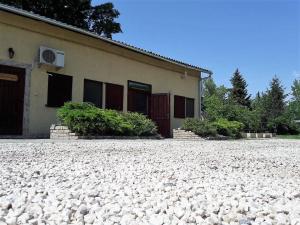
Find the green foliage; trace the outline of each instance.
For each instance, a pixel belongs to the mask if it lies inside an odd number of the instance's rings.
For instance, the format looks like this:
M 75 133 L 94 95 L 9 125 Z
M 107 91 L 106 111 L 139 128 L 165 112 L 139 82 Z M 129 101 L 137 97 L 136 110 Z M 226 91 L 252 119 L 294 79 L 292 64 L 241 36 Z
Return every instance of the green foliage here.
M 300 102 L 300 80 L 295 79 L 291 88 L 292 90 L 292 94 L 294 102 L 295 101 Z
M 293 83 L 292 88 L 291 86 L 292 92 L 292 98 L 288 105 L 287 109 L 287 113 L 290 117 L 291 119 L 296 120 L 300 120 L 300 80 L 295 80 Z
M 67 24 L 91 31 L 109 38 L 111 38 L 113 33 L 118 33 L 122 32 L 120 24 L 115 21 L 119 16 L 121 14 L 114 7 L 113 3 L 106 3 L 94 6 L 91 4 L 91 0 L 62 0 L 58 1 L 54 0 L 10 0 L 0 0 L 0 3 L 11 5 L 15 7 L 21 8 L 28 11 L 31 11 L 37 14 L 53 19 L 63 22 Z
M 238 138 L 241 136 L 241 132 L 244 127 L 245 126 L 241 123 L 236 121 L 229 121 L 225 119 L 219 119 L 213 122 L 210 122 L 206 120 L 204 120 L 193 118 L 186 118 L 184 122 L 182 128 L 183 129 L 189 131 L 191 131 L 200 136 L 205 137 L 213 137 L 217 135 L 217 134 L 225 136 L 229 136 L 231 137 Z
M 217 121 L 221 119 L 225 119 L 229 121 L 237 121 L 244 124 L 243 131 L 259 132 L 263 132 L 267 131 L 281 133 L 285 134 L 289 133 L 293 134 L 298 132 L 298 127 L 293 121 L 300 118 L 300 101 L 297 101 L 298 97 L 300 82 L 295 81 L 292 87 L 293 97 L 289 104 L 285 103 L 286 94 L 284 93 L 284 89 L 279 79 L 275 76 L 271 82 L 269 88 L 266 92 L 258 93 L 251 103 L 250 107 L 242 102 L 241 99 L 247 100 L 246 83 L 239 73 L 238 70 L 232 80 L 232 84 L 237 87 L 230 90 L 223 86 L 218 87 L 211 81 L 205 85 L 205 90 L 204 107 L 206 114 L 206 118 L 210 121 Z M 246 91 L 238 91 L 242 89 Z M 239 85 L 241 88 L 237 88 Z
M 300 133 L 300 129 L 299 125 L 294 122 L 288 115 L 289 114 L 284 114 L 280 116 L 275 118 L 275 119 L 269 121 L 268 124 L 268 130 L 274 133 L 276 133 L 282 135 L 290 134 L 295 135 Z
M 291 101 L 288 105 L 288 106 L 286 110 L 286 112 L 292 120 L 300 120 L 300 101 Z
M 129 113 L 125 114 L 118 112 L 114 110 L 106 110 L 98 108 L 88 103 L 75 103 L 69 102 L 59 109 L 57 115 L 61 122 L 69 127 L 71 131 L 75 132 L 82 135 L 156 135 L 156 128 L 155 124 L 144 116 L 133 113 Z M 138 121 L 132 121 L 136 119 Z
M 210 78 L 210 79 L 205 80 L 204 85 L 205 86 L 204 91 L 205 92 L 204 95 L 207 96 L 211 96 L 217 93 L 217 86 L 214 82 L 213 79 Z
M 243 124 L 244 124 L 244 130 L 249 131 L 249 130 L 254 131 L 258 131 L 260 128 L 260 120 L 258 112 L 255 110 L 250 110 L 248 107 L 242 106 L 233 102 L 230 102 L 224 106 L 224 109 L 223 116 L 218 118 L 223 118 L 228 120 L 231 121 L 237 121 Z
M 115 22 L 115 19 L 119 17 L 120 14 L 118 10 L 115 9 L 113 3 L 109 2 L 110 3 L 106 3 L 92 7 L 91 13 L 88 19 L 89 20 L 89 24 L 90 30 L 94 32 L 99 34 L 103 34 L 105 37 L 112 38 L 112 34 L 122 32 L 120 23 Z
M 231 95 L 230 97 L 238 104 L 242 106 L 245 106 L 249 108 L 251 104 L 250 97 L 250 95 L 248 95 L 247 86 L 246 80 L 245 80 L 237 68 L 231 79 L 232 88 L 231 91 Z
M 147 136 L 152 135 L 157 133 L 157 128 L 153 122 L 153 121 L 149 119 L 145 116 L 141 114 L 137 113 L 129 112 L 131 113 L 124 113 L 123 115 L 125 119 L 132 127 L 132 129 L 131 134 L 137 136 Z
M 183 124 L 182 129 L 189 131 L 191 131 L 198 135 L 202 137 L 215 136 L 217 135 L 217 132 L 215 127 L 211 125 L 208 121 L 194 118 L 188 118 L 186 119 L 185 119 Z
M 218 120 L 212 123 L 212 125 L 216 127 L 218 134 L 225 135 L 223 136 L 228 136 L 238 138 L 241 136 L 241 133 L 244 127 L 245 126 L 241 123 L 236 121 L 229 121 L 226 119 L 218 119 Z
M 285 109 L 285 102 L 286 94 L 284 93 L 284 89 L 282 85 L 280 80 L 275 76 L 272 80 L 270 84 L 270 88 L 267 92 L 267 97 L 266 95 L 267 100 L 265 103 L 265 107 L 266 107 L 265 111 L 267 112 L 267 116 L 270 120 L 274 120 L 277 117 L 283 114 Z
M 207 118 L 212 121 L 222 117 L 224 116 L 225 106 L 224 102 L 215 94 L 213 94 L 213 95 L 205 97 L 204 100 L 204 107 L 205 111 L 207 114 Z

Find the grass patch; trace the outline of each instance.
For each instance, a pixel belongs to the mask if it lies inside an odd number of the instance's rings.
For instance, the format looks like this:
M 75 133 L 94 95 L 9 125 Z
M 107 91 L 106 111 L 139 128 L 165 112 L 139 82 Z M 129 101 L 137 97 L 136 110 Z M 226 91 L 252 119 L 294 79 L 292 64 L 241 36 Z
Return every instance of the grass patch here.
M 277 135 L 276 137 L 280 139 L 299 139 L 300 141 L 300 134 L 298 135 Z

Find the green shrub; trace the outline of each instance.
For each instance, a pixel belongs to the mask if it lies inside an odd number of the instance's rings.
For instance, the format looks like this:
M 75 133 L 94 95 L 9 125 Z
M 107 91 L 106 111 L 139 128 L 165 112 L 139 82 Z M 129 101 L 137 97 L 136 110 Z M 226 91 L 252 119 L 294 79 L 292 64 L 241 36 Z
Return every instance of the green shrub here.
M 91 104 L 87 103 L 75 103 L 69 102 L 59 109 L 57 115 L 61 122 L 65 125 L 69 127 L 71 131 L 83 135 L 145 135 L 143 136 L 156 134 L 156 127 L 154 123 L 149 119 L 144 116 L 137 113 L 128 113 L 124 114 L 113 110 L 100 109 Z
M 191 131 L 200 136 L 205 137 L 211 136 L 215 136 L 217 135 L 217 131 L 215 127 L 211 125 L 208 121 L 195 118 L 189 118 L 185 119 L 183 124 L 182 129 L 189 131 Z
M 242 131 L 244 127 L 243 123 L 242 123 L 235 121 L 230 121 L 226 119 L 219 119 L 212 123 L 212 124 L 217 130 L 218 134 L 222 135 L 227 136 L 238 138 L 241 136 L 241 131 Z
M 123 114 L 124 119 L 132 126 L 131 134 L 137 136 L 146 136 L 153 135 L 157 134 L 157 128 L 155 124 L 152 120 L 141 114 L 133 112 L 129 112 Z
M 100 109 L 88 103 L 67 103 L 58 110 L 58 117 L 64 125 L 66 125 L 74 132 L 84 135 L 90 134 L 107 135 L 117 135 L 126 134 L 130 133 L 132 128 L 130 123 L 126 122 L 121 114 L 113 110 L 106 110 Z
M 269 121 L 267 125 L 269 130 L 269 131 L 282 135 L 288 134 L 295 135 L 300 133 L 300 126 L 294 122 L 294 120 L 287 115 L 283 115 Z

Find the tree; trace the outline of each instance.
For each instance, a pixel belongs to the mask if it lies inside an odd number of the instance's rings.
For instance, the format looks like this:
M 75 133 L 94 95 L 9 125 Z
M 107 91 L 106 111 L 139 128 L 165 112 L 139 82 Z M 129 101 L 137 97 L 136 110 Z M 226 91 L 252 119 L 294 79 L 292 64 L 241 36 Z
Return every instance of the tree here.
M 268 130 L 269 109 L 269 96 L 264 92 L 258 92 L 256 96 L 252 101 L 251 108 L 255 113 L 256 114 L 259 125 L 259 131 L 264 131 Z
M 267 92 L 267 99 L 268 97 L 267 107 L 266 109 L 268 113 L 269 119 L 274 119 L 279 116 L 281 116 L 284 112 L 286 104 L 285 103 L 285 99 L 287 95 L 284 93 L 284 89 L 281 83 L 281 82 L 277 76 L 275 76 L 272 80 L 270 84 L 270 88 Z
M 112 38 L 112 34 L 121 32 L 121 28 L 120 24 L 115 22 L 114 19 L 119 17 L 120 14 L 118 10 L 115 9 L 113 4 L 111 3 L 107 3 L 93 7 L 89 19 L 89 29 L 94 32 L 99 34 L 103 34 L 105 36 L 109 38 Z
M 91 0 L 62 0 L 58 1 L 54 0 L 0 0 L 0 3 L 11 5 L 15 7 L 21 8 L 28 11 L 31 11 L 37 14 L 60 21 L 67 24 L 71 25 L 94 32 L 105 37 L 112 38 L 112 34 L 122 32 L 120 23 L 118 23 L 114 20 L 120 16 L 119 10 L 115 9 L 113 3 L 107 3 L 99 5 L 93 6 L 91 4 Z
M 252 96 L 248 95 L 247 86 L 247 84 L 245 80 L 237 68 L 231 79 L 232 88 L 231 91 L 231 96 L 234 101 L 243 106 L 245 106 L 249 108 L 251 104 L 250 97 Z
M 296 101 L 300 102 L 300 80 L 294 80 L 292 87 L 291 86 L 292 92 L 292 96 L 294 101 Z
M 292 118 L 294 120 L 300 120 L 300 80 L 295 80 L 293 83 L 292 88 L 291 86 L 292 92 L 292 98 L 288 105 L 287 111 L 291 119 Z
M 208 97 L 209 96 L 214 95 L 212 94 L 216 94 L 217 88 L 217 86 L 212 78 L 205 80 L 204 83 L 204 95 Z

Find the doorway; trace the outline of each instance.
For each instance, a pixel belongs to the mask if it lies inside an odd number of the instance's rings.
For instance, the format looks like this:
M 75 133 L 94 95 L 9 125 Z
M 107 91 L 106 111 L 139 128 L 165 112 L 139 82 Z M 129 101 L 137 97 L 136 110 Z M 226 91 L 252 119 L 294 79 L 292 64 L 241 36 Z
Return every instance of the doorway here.
M 23 125 L 23 117 L 24 99 L 25 77 L 25 69 L 15 67 L 0 65 L 0 135 L 22 135 Z

